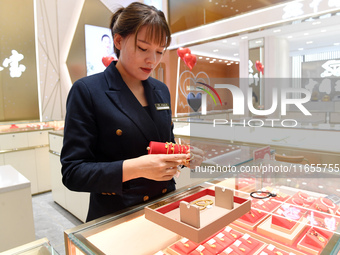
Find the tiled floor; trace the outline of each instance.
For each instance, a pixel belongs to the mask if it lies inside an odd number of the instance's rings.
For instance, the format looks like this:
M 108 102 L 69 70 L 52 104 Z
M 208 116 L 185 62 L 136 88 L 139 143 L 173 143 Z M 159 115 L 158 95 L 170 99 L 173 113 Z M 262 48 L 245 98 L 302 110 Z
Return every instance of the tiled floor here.
M 65 255 L 64 240 L 64 231 L 79 225 L 83 223 L 75 217 L 56 203 L 53 200 L 51 192 L 41 194 L 32 196 L 33 207 L 35 230 L 36 238 L 37 240 L 45 237 L 49 240 L 52 247 L 61 255 Z

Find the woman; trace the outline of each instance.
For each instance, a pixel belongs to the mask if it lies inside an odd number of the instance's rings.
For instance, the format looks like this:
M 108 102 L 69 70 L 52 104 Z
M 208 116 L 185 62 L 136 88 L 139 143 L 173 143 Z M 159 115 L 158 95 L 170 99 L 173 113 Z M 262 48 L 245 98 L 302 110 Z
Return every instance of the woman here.
M 170 107 L 156 107 L 160 104 L 170 106 L 170 94 L 166 85 L 150 77 L 151 73 L 160 61 L 166 49 L 170 43 L 170 31 L 163 13 L 153 7 L 135 2 L 113 14 L 111 25 L 115 51 L 118 58 L 118 62 L 112 62 L 104 72 L 83 78 L 75 82 L 68 95 L 64 132 L 64 143 L 61 154 L 63 182 L 65 186 L 74 191 L 91 192 L 87 221 L 109 214 L 140 203 L 174 190 L 176 185 L 172 177 L 176 174 L 178 165 L 183 165 L 190 155 L 177 154 L 173 155 L 147 155 L 147 148 L 150 141 L 174 142 L 173 130 Z

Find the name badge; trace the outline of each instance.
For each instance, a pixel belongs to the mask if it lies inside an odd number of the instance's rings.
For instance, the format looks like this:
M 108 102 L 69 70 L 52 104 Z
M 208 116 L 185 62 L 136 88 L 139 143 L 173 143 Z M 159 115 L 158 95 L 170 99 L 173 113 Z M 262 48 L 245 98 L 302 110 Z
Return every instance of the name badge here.
M 170 110 L 170 107 L 168 103 L 156 103 L 155 106 L 157 110 Z

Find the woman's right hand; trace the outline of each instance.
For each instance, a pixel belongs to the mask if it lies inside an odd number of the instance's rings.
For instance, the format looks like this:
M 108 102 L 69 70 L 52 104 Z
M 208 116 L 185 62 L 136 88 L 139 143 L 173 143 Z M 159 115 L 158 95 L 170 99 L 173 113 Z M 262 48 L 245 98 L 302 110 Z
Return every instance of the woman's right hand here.
M 137 158 L 130 159 L 123 162 L 123 182 L 133 179 L 137 178 L 142 177 L 158 181 L 166 181 L 172 179 L 178 170 L 177 166 L 181 165 L 185 165 L 186 161 L 190 158 L 190 154 L 147 154 L 149 155 L 144 155 Z

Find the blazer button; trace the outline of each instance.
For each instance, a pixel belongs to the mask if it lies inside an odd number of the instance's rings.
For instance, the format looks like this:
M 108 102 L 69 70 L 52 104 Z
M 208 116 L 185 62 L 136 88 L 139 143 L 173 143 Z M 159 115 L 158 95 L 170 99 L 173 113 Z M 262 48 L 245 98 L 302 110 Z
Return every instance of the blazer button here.
M 117 129 L 116 131 L 116 135 L 121 136 L 123 132 L 121 129 Z
M 143 201 L 145 201 L 149 200 L 149 197 L 148 196 L 144 196 L 143 199 Z
M 162 191 L 163 194 L 167 192 L 167 189 L 165 187 Z

